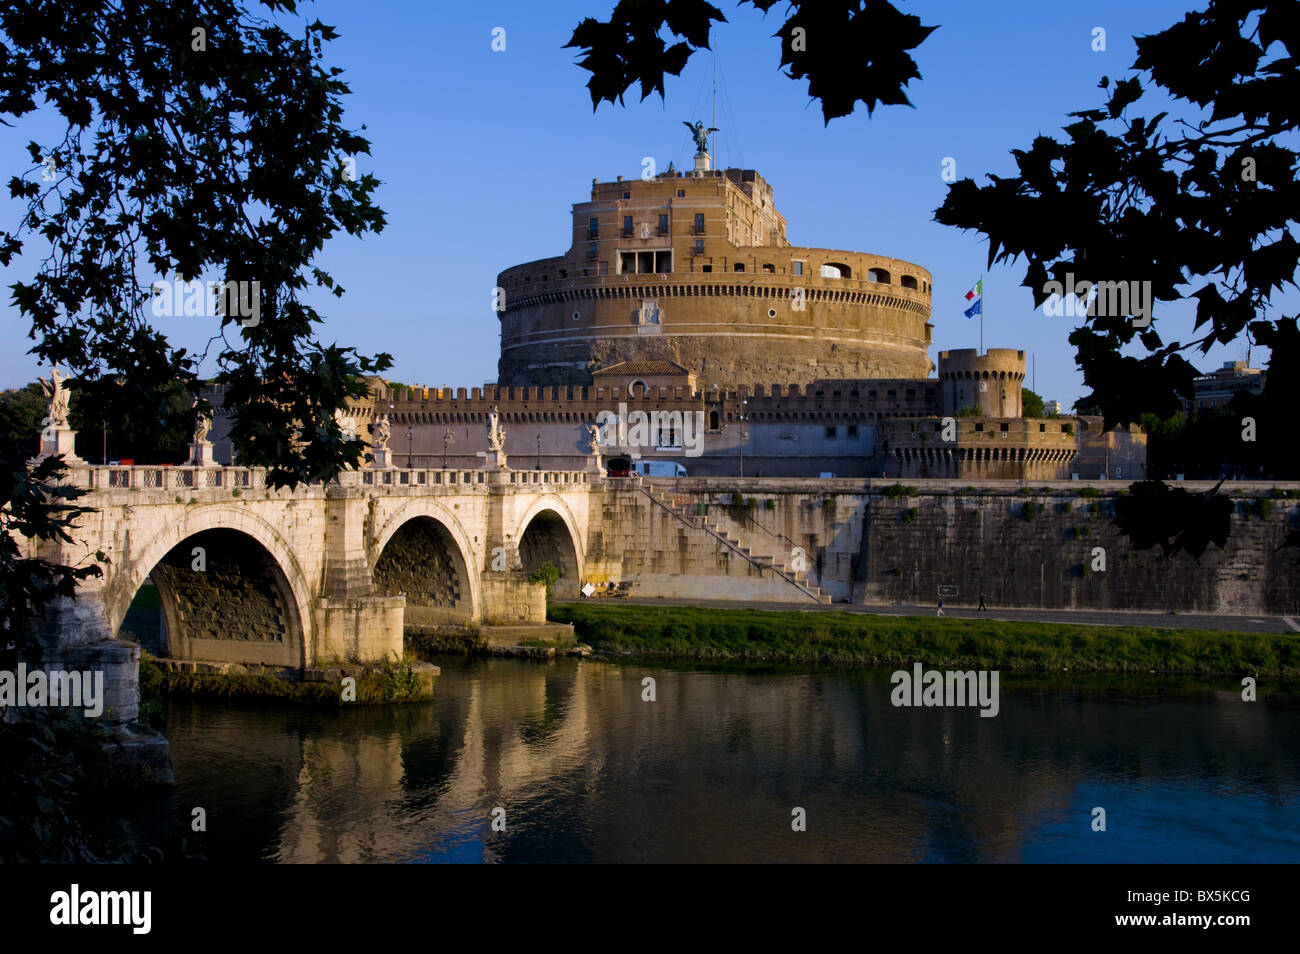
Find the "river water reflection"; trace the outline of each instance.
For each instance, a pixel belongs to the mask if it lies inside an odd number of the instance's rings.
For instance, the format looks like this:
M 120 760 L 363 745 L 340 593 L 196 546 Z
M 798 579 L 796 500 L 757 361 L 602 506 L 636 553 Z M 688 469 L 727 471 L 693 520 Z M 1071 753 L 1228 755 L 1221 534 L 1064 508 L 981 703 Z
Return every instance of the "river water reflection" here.
M 998 717 L 981 719 L 978 709 L 894 708 L 888 670 L 716 671 L 637 664 L 444 659 L 435 702 L 413 706 L 329 711 L 235 703 L 175 701 L 167 709 L 177 787 L 156 803 L 138 805 L 213 861 L 350 862 L 504 861 L 641 862 L 1221 862 L 1300 861 L 1300 704 L 1261 687 L 1260 702 L 1243 703 L 1233 683 L 1002 678 Z M 189 835 L 191 809 L 205 808 L 208 833 Z M 1092 808 L 1105 808 L 1107 831 L 1092 831 Z M 790 830 L 794 808 L 806 809 L 807 831 Z M 645 676 L 656 679 L 656 701 L 642 701 Z M 506 831 L 492 831 L 492 812 L 504 808 Z

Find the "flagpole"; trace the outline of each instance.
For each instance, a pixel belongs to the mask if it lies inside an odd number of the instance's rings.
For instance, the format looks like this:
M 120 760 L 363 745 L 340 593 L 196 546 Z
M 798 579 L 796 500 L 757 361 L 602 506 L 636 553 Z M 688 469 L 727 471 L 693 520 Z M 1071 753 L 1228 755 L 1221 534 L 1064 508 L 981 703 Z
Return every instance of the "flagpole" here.
M 983 322 L 985 310 L 983 306 L 983 298 L 982 279 L 986 276 L 982 276 L 980 282 L 980 289 L 981 293 L 980 298 L 980 354 L 984 354 Z

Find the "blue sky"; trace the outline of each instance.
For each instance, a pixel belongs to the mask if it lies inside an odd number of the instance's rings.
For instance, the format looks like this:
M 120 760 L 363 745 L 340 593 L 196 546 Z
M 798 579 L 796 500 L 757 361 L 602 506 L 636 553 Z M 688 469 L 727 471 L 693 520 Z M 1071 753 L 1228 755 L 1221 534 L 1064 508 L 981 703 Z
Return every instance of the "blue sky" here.
M 588 198 L 591 180 L 639 176 L 645 156 L 686 169 L 693 151 L 683 119 L 710 119 L 712 58 L 698 53 L 681 77 L 667 79 L 666 96 L 593 111 L 573 50 L 561 49 L 582 16 L 606 18 L 615 0 L 472 3 L 324 0 L 304 7 L 342 34 L 326 51 L 352 86 L 345 119 L 354 129 L 365 123 L 373 155 L 358 157 L 358 168 L 383 180 L 377 198 L 390 223 L 378 236 L 335 238 L 321 258 L 349 294 L 325 301 L 323 338 L 396 358 L 389 377 L 411 383 L 470 387 L 495 379 L 499 336 L 490 298 L 500 269 L 567 250 L 571 204 Z M 825 126 L 803 83 L 778 72 L 781 5 L 765 17 L 751 5 L 718 4 L 730 22 L 715 28 L 720 88 L 718 156 L 721 165 L 755 168 L 770 182 L 791 243 L 885 254 L 917 262 L 934 273 L 934 358 L 939 349 L 977 346 L 979 322 L 962 317 L 962 294 L 985 272 L 986 242 L 931 221 L 947 189 L 940 175 L 943 158 L 955 158 L 959 178 L 1015 172 L 1009 150 L 1058 131 L 1069 111 L 1101 104 L 1100 76 L 1124 76 L 1136 56 L 1132 36 L 1154 32 L 1183 17 L 1187 0 L 1068 3 L 914 0 L 899 5 L 940 27 L 915 53 L 924 78 L 908 89 L 915 107 L 880 107 L 870 119 L 864 109 Z M 1037 391 L 1069 405 L 1085 391 L 1067 339 L 1075 320 L 1043 316 L 1020 286 L 1023 266 L 994 268 L 985 278 L 985 346 L 1022 348 L 1036 356 Z M 5 291 L 0 308 L 0 387 L 20 386 L 38 373 L 24 326 Z M 4 179 L 27 165 L 22 143 L 41 136 L 40 119 L 0 131 Z M 156 319 L 174 341 L 201 350 L 215 326 L 215 319 Z M 1157 309 L 1157 326 L 1166 340 L 1189 337 L 1191 307 Z M 1244 356 L 1244 344 L 1189 357 L 1204 370 Z M 30 253 L 0 274 L 4 287 L 29 274 L 38 259 Z M 1107 30 L 1107 52 L 1092 51 L 1092 29 Z M 493 28 L 505 28 L 506 51 L 491 51 Z M 18 207 L 5 200 L 0 213 L 14 223 Z

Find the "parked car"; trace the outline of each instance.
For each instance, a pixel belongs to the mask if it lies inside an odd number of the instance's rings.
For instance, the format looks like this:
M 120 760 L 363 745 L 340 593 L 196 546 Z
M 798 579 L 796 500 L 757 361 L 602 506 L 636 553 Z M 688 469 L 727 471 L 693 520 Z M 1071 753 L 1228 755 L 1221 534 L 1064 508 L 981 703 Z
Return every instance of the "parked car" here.
M 632 461 L 630 457 L 624 456 L 615 456 L 608 459 L 606 463 L 607 471 L 607 475 L 612 478 L 617 477 L 628 477 L 633 476 Z

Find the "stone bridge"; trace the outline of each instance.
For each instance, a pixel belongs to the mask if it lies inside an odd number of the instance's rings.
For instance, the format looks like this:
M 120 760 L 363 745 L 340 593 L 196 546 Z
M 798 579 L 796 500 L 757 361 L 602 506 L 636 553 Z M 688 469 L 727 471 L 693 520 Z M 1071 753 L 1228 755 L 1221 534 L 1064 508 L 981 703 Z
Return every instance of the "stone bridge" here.
M 148 578 L 157 586 L 166 623 L 168 656 L 298 667 L 346 659 L 375 660 L 401 652 L 403 622 L 536 623 L 544 619 L 544 589 L 526 578 L 547 559 L 561 570 L 558 594 L 575 595 L 582 579 L 594 495 L 599 512 L 604 480 L 595 472 L 376 470 L 344 473 L 337 482 L 277 490 L 266 487 L 264 470 L 235 467 L 136 467 L 82 467 L 67 480 L 92 491 L 78 502 L 94 510 L 79 520 L 71 543 L 30 544 L 30 555 L 81 566 L 104 554 L 103 576 L 80 587 L 75 602 L 57 605 L 41 625 L 55 628 L 59 641 L 76 643 L 117 636 L 135 595 Z

